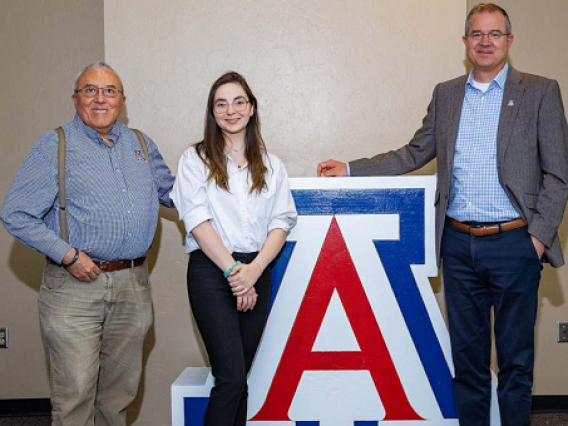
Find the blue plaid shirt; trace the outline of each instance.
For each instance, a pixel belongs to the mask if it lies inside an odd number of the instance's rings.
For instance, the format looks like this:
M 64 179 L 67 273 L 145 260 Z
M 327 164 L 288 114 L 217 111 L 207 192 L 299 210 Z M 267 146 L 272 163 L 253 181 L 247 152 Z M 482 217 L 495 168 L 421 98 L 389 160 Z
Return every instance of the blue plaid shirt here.
M 69 244 L 61 239 L 59 226 L 58 171 L 58 138 L 55 129 L 42 135 L 25 159 L 7 195 L 1 215 L 1 219 L 8 232 L 25 244 L 59 262 L 71 248 L 75 247 L 98 260 L 132 259 L 145 255 L 153 239 L 158 217 L 159 203 L 172 207 L 169 193 L 175 180 L 153 141 L 146 137 L 151 161 L 147 161 L 135 133 L 120 123 L 116 123 L 107 136 L 115 143 L 112 148 L 108 147 L 96 131 L 85 125 L 76 114 L 74 120 L 63 126 L 66 137 L 66 191 Z
M 466 83 L 464 100 L 460 119 L 458 135 L 456 143 L 450 190 L 450 197 L 447 216 L 462 222 L 466 221 L 485 222 L 499 222 L 506 221 L 519 217 L 500 184 L 498 179 L 497 160 L 497 134 L 505 84 L 509 67 L 507 63 L 505 66 L 490 84 L 485 93 L 473 86 L 473 72 L 471 72 Z

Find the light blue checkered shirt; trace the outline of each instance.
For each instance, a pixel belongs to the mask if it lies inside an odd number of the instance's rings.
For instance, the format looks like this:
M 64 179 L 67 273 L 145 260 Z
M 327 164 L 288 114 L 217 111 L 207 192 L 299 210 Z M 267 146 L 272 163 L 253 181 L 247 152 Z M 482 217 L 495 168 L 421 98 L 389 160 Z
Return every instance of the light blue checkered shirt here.
M 510 202 L 498 180 L 497 159 L 497 136 L 500 114 L 508 68 L 508 63 L 490 84 L 488 89 L 485 93 L 473 86 L 473 72 L 471 72 L 466 83 L 464 100 L 460 119 L 458 135 L 456 143 L 450 190 L 450 197 L 447 216 L 462 222 L 468 221 L 483 222 L 501 222 L 516 219 L 519 215 Z
M 66 187 L 67 211 L 70 245 L 60 238 L 59 222 L 58 177 L 58 138 L 54 129 L 42 135 L 25 159 L 6 197 L 1 219 L 8 232 L 27 245 L 59 262 L 71 248 L 75 247 L 97 260 L 133 259 L 144 255 L 152 242 L 157 224 L 159 203 L 172 206 L 169 195 L 174 179 L 153 141 L 146 137 L 148 144 L 150 163 L 144 157 L 142 148 L 134 132 L 122 124 L 116 123 L 107 136 L 115 143 L 110 149 L 94 129 L 88 128 L 76 114 L 73 121 L 63 126 L 66 136 Z

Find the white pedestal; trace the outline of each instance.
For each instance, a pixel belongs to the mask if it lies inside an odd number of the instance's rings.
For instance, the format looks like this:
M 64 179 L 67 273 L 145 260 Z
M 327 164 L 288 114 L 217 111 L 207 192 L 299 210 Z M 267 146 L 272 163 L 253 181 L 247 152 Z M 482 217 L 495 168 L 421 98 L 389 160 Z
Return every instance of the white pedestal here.
M 172 426 L 202 426 L 202 421 L 203 415 L 214 380 L 209 368 L 202 367 L 198 368 L 187 367 L 180 375 L 172 385 L 171 389 L 172 407 Z M 192 415 L 185 415 L 190 413 Z

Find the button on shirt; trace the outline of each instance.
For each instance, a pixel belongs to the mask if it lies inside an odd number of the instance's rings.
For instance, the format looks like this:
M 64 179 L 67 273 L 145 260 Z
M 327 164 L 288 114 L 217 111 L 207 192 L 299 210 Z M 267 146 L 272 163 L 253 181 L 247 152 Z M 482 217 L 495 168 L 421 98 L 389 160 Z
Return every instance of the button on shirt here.
M 229 191 L 221 190 L 214 181 L 207 181 L 209 171 L 197 153 L 195 147 L 189 147 L 179 160 L 178 173 L 171 196 L 175 203 L 186 230 L 186 252 L 189 253 L 200 248 L 190 232 L 198 225 L 209 220 L 229 252 L 240 252 L 247 253 L 260 251 L 270 231 L 279 228 L 287 232 L 294 226 L 297 220 L 296 208 L 289 187 L 287 172 L 281 160 L 273 154 L 264 155 L 263 159 L 268 169 L 266 176 L 267 187 L 260 192 L 250 193 L 251 181 L 246 165 L 240 168 L 227 155 L 227 166 L 229 181 Z
M 497 134 L 505 84 L 509 66 L 505 66 L 490 84 L 486 92 L 475 87 L 472 70 L 466 83 L 464 100 L 461 113 L 451 181 L 449 206 L 447 212 L 448 216 L 459 221 L 494 222 L 504 222 L 519 217 L 499 182 L 497 163 Z
M 150 159 L 148 163 L 138 139 L 133 131 L 120 123 L 115 123 L 107 137 L 115 143 L 112 148 L 106 145 L 98 133 L 89 127 L 76 115 L 73 121 L 63 126 L 66 137 L 66 206 L 70 243 L 60 239 L 58 185 L 58 135 L 53 129 L 41 136 L 24 161 L 7 195 L 1 217 L 6 229 L 19 240 L 58 262 L 73 246 L 97 260 L 133 259 L 146 253 L 153 239 L 157 223 L 159 202 L 172 208 L 172 202 L 168 194 L 175 180 L 153 141 L 146 137 Z

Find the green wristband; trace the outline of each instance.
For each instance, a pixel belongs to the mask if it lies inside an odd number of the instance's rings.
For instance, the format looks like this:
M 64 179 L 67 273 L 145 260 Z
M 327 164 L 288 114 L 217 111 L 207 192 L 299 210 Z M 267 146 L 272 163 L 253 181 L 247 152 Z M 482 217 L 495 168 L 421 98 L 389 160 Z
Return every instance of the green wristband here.
M 224 277 L 227 278 L 230 276 L 233 271 L 233 269 L 238 265 L 242 263 L 240 261 L 236 261 L 231 267 L 224 272 Z

